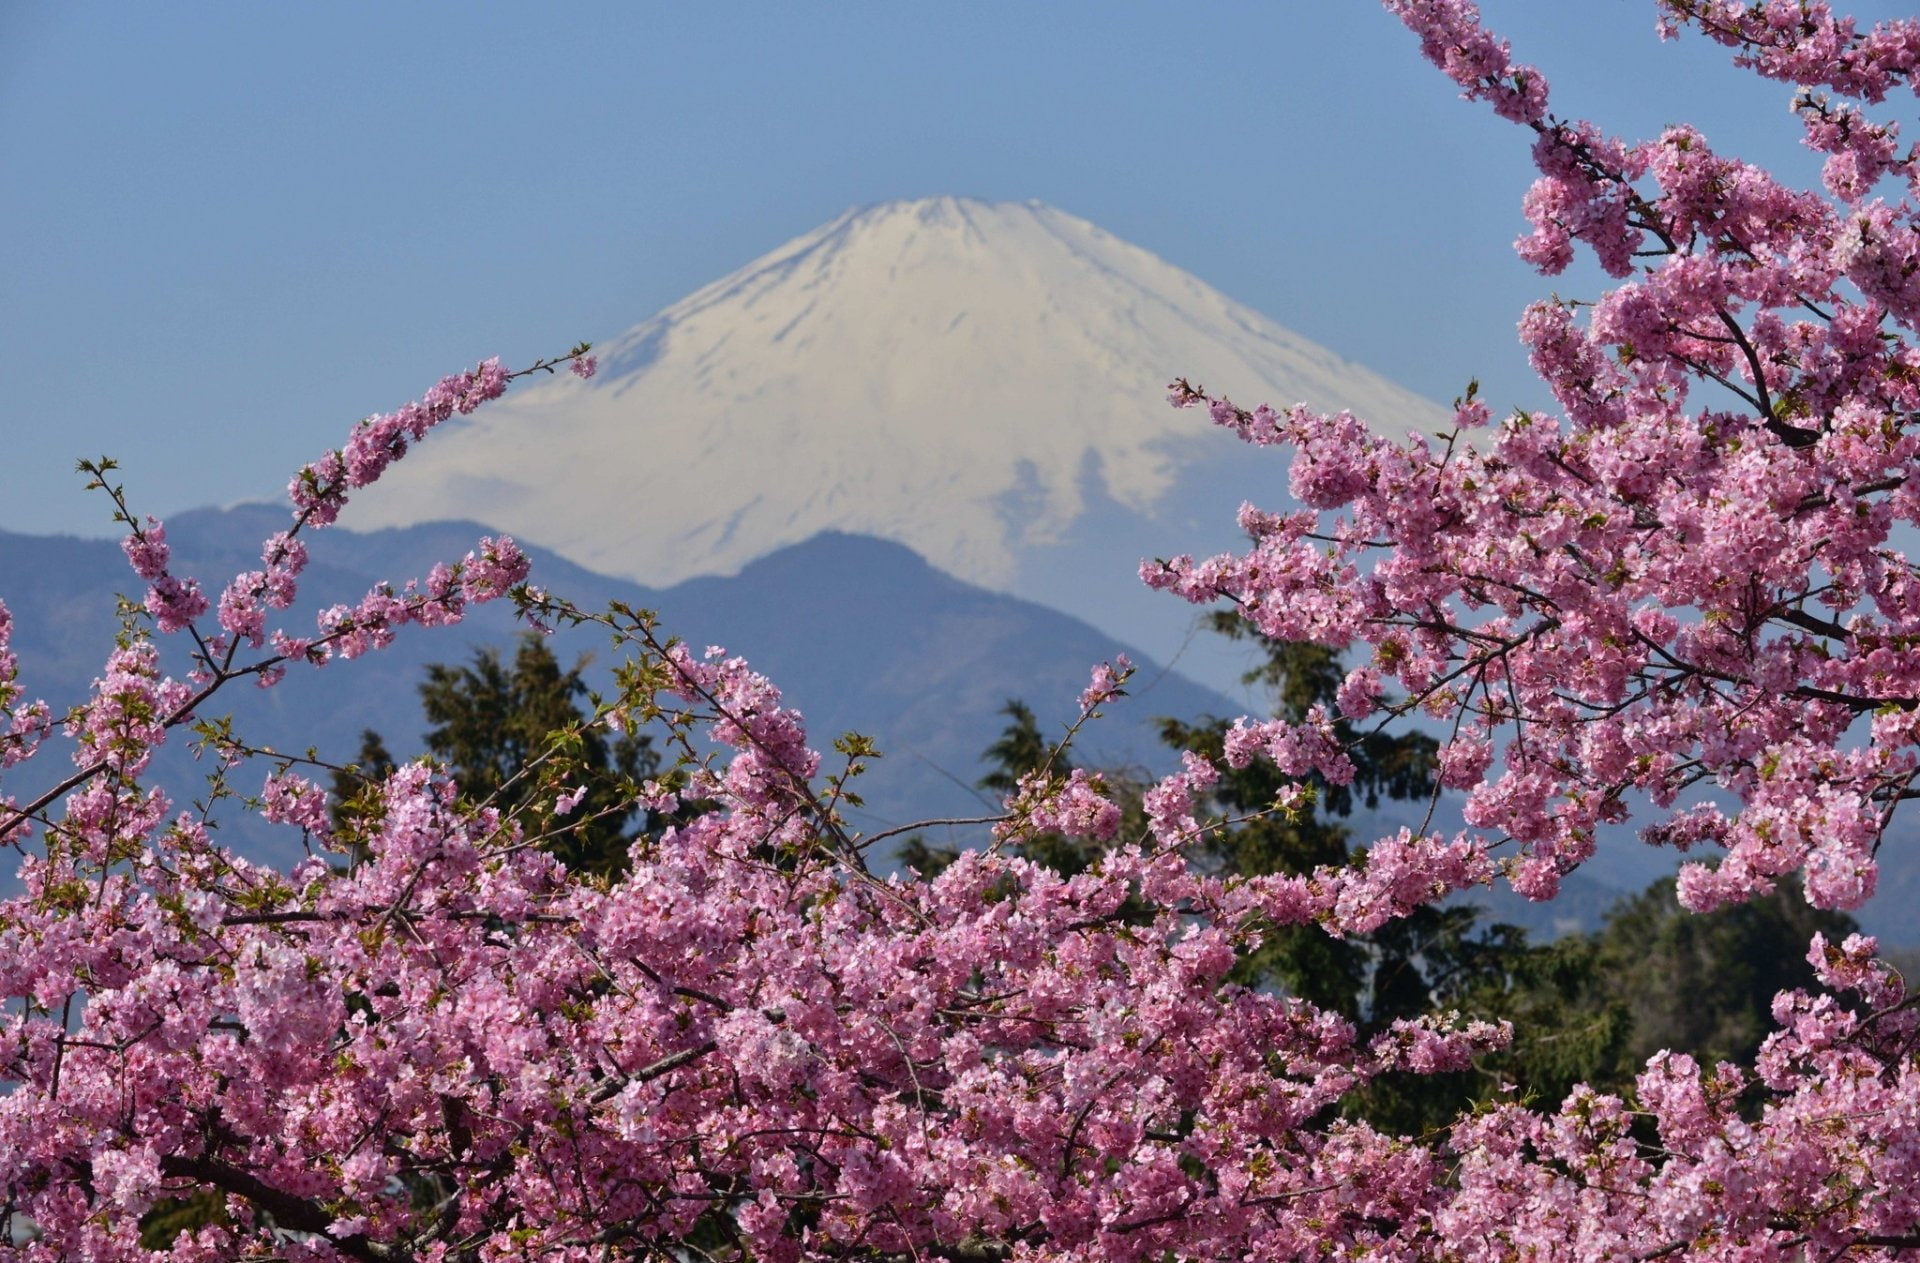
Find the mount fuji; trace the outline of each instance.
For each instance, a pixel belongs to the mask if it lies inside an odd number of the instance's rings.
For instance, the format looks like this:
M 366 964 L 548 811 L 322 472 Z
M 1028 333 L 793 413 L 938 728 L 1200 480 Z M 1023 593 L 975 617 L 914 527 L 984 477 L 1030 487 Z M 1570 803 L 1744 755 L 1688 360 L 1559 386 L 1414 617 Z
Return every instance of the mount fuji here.
M 1231 546 L 1240 500 L 1272 505 L 1284 497 L 1285 457 L 1255 452 L 1164 401 L 1166 382 L 1181 375 L 1245 401 L 1351 409 L 1385 432 L 1444 425 L 1442 409 L 1317 346 L 1142 249 L 1050 206 L 940 197 L 851 210 L 600 344 L 600 372 L 591 382 L 563 376 L 532 386 L 437 434 L 351 507 L 344 522 L 360 530 L 476 516 L 592 570 L 652 585 L 733 573 L 752 560 L 830 529 L 899 541 L 956 577 L 1072 612 L 1166 659 L 1190 632 L 1192 611 L 1138 585 L 1142 557 Z

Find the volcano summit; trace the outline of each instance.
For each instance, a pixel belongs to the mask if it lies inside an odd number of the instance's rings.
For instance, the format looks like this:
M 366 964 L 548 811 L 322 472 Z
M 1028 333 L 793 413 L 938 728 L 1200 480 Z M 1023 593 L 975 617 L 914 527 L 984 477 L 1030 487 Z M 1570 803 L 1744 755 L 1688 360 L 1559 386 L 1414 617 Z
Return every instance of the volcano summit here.
M 1233 508 L 1246 496 L 1271 506 L 1282 498 L 1284 459 L 1263 457 L 1165 402 L 1165 383 L 1182 375 L 1245 401 L 1351 409 L 1387 433 L 1444 425 L 1443 410 L 1232 301 L 1189 274 L 1083 220 L 1038 203 L 991 203 L 945 196 L 852 210 L 598 345 L 600 374 L 590 382 L 563 376 L 521 391 L 428 442 L 348 511 L 358 529 L 475 515 L 597 571 L 655 585 L 732 571 L 772 550 L 832 529 L 901 541 L 955 576 L 1057 605 L 1110 625 L 1110 605 L 1138 585 L 1133 573 L 1143 554 L 1217 547 L 1232 540 Z

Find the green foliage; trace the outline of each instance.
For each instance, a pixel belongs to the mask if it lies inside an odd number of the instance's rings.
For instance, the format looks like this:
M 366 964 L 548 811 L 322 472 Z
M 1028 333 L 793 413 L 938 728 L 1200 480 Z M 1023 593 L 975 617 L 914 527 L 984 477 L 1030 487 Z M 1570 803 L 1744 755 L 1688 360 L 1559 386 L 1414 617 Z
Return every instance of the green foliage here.
M 1687 1053 L 1707 1067 L 1723 1059 L 1748 1066 L 1773 1027 L 1772 998 L 1783 989 L 1822 990 L 1805 957 L 1808 942 L 1816 931 L 1837 942 L 1858 929 L 1851 916 L 1808 906 L 1795 879 L 1766 897 L 1704 915 L 1685 912 L 1675 898 L 1675 880 L 1667 877 L 1615 905 L 1598 931 L 1570 936 L 1511 956 L 1506 973 L 1481 976 L 1452 1002 L 1476 1015 L 1513 1021 L 1517 1035 L 1509 1052 L 1485 1061 L 1483 1073 L 1510 1084 L 1537 1106 L 1556 1107 L 1579 1081 L 1626 1096 L 1649 1057 L 1662 1050 Z
M 1358 733 L 1344 718 L 1335 723 L 1336 738 L 1349 750 L 1357 775 L 1350 786 L 1332 785 L 1316 774 L 1309 779 L 1311 805 L 1289 814 L 1270 810 L 1281 792 L 1296 783 L 1260 759 L 1238 770 L 1225 765 L 1224 742 L 1231 725 L 1223 719 L 1193 724 L 1171 719 L 1162 721 L 1162 737 L 1169 745 L 1208 757 L 1222 770 L 1210 806 L 1220 815 L 1240 821 L 1208 833 L 1201 850 L 1219 870 L 1237 875 L 1306 874 L 1320 867 L 1342 867 L 1357 859 L 1345 820 L 1360 802 L 1373 809 L 1383 799 L 1414 800 L 1431 795 L 1436 743 L 1424 734 Z M 1479 957 L 1468 945 L 1475 918 L 1470 910 L 1426 907 L 1369 935 L 1336 940 L 1315 926 L 1275 927 L 1258 951 L 1242 959 L 1237 978 L 1251 985 L 1275 985 L 1358 1023 L 1365 1033 L 1428 1011 L 1441 978 L 1451 976 Z M 1344 674 L 1336 652 L 1320 645 L 1272 641 L 1260 635 L 1234 613 L 1214 614 L 1211 627 L 1233 639 L 1252 639 L 1264 650 L 1261 662 L 1243 676 L 1247 683 L 1266 686 L 1272 699 L 1274 717 L 1298 724 L 1315 705 L 1331 707 Z
M 653 822 L 635 820 L 638 783 L 658 770 L 659 758 L 648 737 L 625 732 L 614 736 L 589 720 L 579 703 L 590 696 L 583 677 L 586 658 L 564 671 L 543 637 L 530 633 L 520 640 L 510 666 L 496 647 L 481 647 L 467 666 L 431 664 L 419 691 L 425 716 L 432 726 L 424 737 L 429 754 L 445 765 L 467 799 L 517 817 L 524 831 L 571 868 L 605 877 L 625 870 L 630 837 Z M 336 777 L 336 820 L 377 820 L 377 782 L 394 764 L 377 733 L 365 732 L 356 767 Z M 552 812 L 557 787 L 585 787 L 585 796 L 564 818 Z
M 1271 926 L 1257 949 L 1242 956 L 1234 977 L 1249 986 L 1277 988 L 1349 1019 L 1364 1042 L 1399 1021 L 1456 1008 L 1469 1017 L 1502 1017 L 1526 1004 L 1546 1015 L 1581 978 L 1575 961 L 1559 964 L 1553 950 L 1533 947 L 1516 926 L 1482 926 L 1478 910 L 1467 906 L 1423 906 L 1366 934 L 1335 938 L 1316 925 Z M 1332 785 L 1317 774 L 1308 778 L 1309 804 L 1290 813 L 1272 810 L 1277 798 L 1296 783 L 1262 759 L 1236 770 L 1223 759 L 1229 722 L 1163 720 L 1162 736 L 1169 745 L 1208 757 L 1221 770 L 1208 807 L 1227 822 L 1208 833 L 1199 850 L 1220 871 L 1236 875 L 1309 874 L 1318 868 L 1347 866 L 1363 859 L 1345 822 L 1360 806 L 1375 810 L 1383 800 L 1416 802 L 1433 796 L 1436 742 L 1426 734 L 1360 730 L 1343 717 L 1333 725 L 1356 770 L 1350 785 Z M 1243 678 L 1268 690 L 1273 717 L 1299 724 L 1316 705 L 1336 714 L 1335 697 L 1345 674 L 1337 652 L 1324 646 L 1266 639 L 1232 611 L 1210 617 L 1217 633 L 1258 644 L 1262 658 Z M 1415 1134 L 1444 1126 L 1491 1086 L 1487 1073 L 1464 1072 L 1448 1075 L 1383 1077 L 1350 1097 L 1344 1111 L 1389 1130 Z M 1549 1045 L 1554 1055 L 1570 1058 L 1575 1073 L 1595 1063 L 1590 1040 Z M 1516 1062 L 1508 1072 L 1532 1071 Z M 1610 1034 L 1598 1046 L 1611 1049 Z
M 1812 908 L 1805 902 L 1797 878 L 1789 878 L 1773 895 L 1706 915 L 1688 914 L 1677 905 L 1674 879 L 1666 879 L 1622 903 L 1611 914 L 1596 944 L 1599 970 L 1630 1009 L 1634 1028 L 1628 1053 L 1637 1065 L 1660 1048 L 1682 1049 L 1709 1063 L 1720 1060 L 1749 1063 L 1773 1025 L 1770 1015 L 1771 998 L 1785 988 L 1820 989 L 1805 953 L 1809 940 L 1818 931 L 1837 943 L 1859 928 L 1846 913 Z
M 1236 968 L 1235 980 L 1300 996 L 1353 1022 L 1363 1041 L 1401 1019 L 1442 1012 L 1514 1024 L 1513 1046 L 1464 1073 L 1384 1076 L 1344 1102 L 1344 1112 L 1389 1130 L 1417 1134 L 1448 1125 L 1466 1107 L 1510 1093 L 1539 1105 L 1556 1106 L 1580 1082 L 1625 1095 L 1649 1057 L 1664 1048 L 1691 1054 L 1707 1065 L 1722 1059 L 1748 1063 L 1772 1027 L 1771 1000 L 1783 988 L 1818 989 L 1804 951 L 1814 931 L 1838 940 L 1856 928 L 1850 917 L 1808 908 L 1792 881 L 1769 897 L 1703 917 L 1683 912 L 1668 878 L 1615 906 L 1600 930 L 1535 945 L 1518 926 L 1483 923 L 1480 911 L 1467 905 L 1425 906 L 1368 934 L 1335 939 L 1317 926 L 1274 926 Z M 1290 781 L 1262 760 L 1236 770 L 1224 764 L 1225 720 L 1194 724 L 1168 719 L 1161 726 L 1167 744 L 1211 758 L 1222 773 L 1207 808 L 1228 822 L 1210 832 L 1199 848 L 1217 871 L 1233 874 L 1305 873 L 1361 860 L 1345 821 L 1360 805 L 1419 800 L 1433 793 L 1434 740 L 1420 733 L 1392 736 L 1337 721 L 1336 733 L 1356 764 L 1353 784 L 1335 787 L 1314 776 L 1309 806 L 1289 814 L 1269 810 Z M 1275 716 L 1300 723 L 1315 704 L 1330 708 L 1344 674 L 1336 653 L 1321 646 L 1265 640 L 1232 613 L 1212 621 L 1224 635 L 1259 642 L 1263 659 L 1244 678 L 1269 690 Z M 1068 774 L 1073 764 L 1042 735 L 1032 709 L 1015 699 L 1002 708 L 1009 725 L 984 754 L 991 766 L 979 786 L 1006 795 L 1033 771 Z M 1055 834 L 1041 834 L 1024 843 L 1025 855 L 1070 876 L 1093 863 L 1099 848 Z M 958 853 L 913 838 L 901 857 L 927 877 L 943 869 Z M 1140 835 L 1140 787 L 1133 778 L 1108 776 L 1127 815 L 1120 837 Z
M 1677 905 L 1674 879 L 1664 879 L 1614 908 L 1594 942 L 1597 969 L 1604 983 L 1632 1014 L 1632 1036 L 1625 1056 L 1635 1070 L 1662 1047 L 1685 1051 L 1708 1064 L 1725 1059 L 1748 1064 L 1774 1026 L 1770 1012 L 1773 996 L 1784 989 L 1822 990 L 1806 957 L 1807 944 L 1817 931 L 1836 943 L 1859 928 L 1844 912 L 1815 909 L 1806 904 L 1797 877 L 1790 877 L 1770 896 L 1703 915 L 1687 913 Z
M 982 753 L 992 768 L 976 782 L 977 787 L 1004 795 L 1013 793 L 1023 776 L 1046 769 L 1064 776 L 1074 768 L 1066 751 L 1056 752 L 1040 731 L 1034 712 L 1020 699 L 1009 699 L 1000 712 L 1009 717 L 1009 724 L 1000 737 Z
M 330 813 L 335 836 L 349 839 L 364 836 L 377 826 L 381 811 L 379 788 L 384 779 L 396 769 L 397 763 L 386 747 L 380 734 L 371 728 L 362 731 L 360 749 L 352 763 L 337 770 L 333 778 Z
M 169 1198 L 155 1203 L 140 1220 L 140 1245 L 146 1249 L 159 1251 L 171 1249 L 180 1234 L 212 1224 L 227 1222 L 226 1195 L 216 1190 L 202 1189 L 185 1198 Z
M 1552 1107 L 1565 1099 L 1575 1085 L 1584 1082 L 1616 1091 L 1627 1060 L 1633 1020 L 1628 1006 L 1600 974 L 1591 938 L 1574 934 L 1546 944 L 1532 945 L 1516 927 L 1495 924 L 1479 940 L 1486 954 L 1478 968 L 1462 972 L 1457 987 L 1444 987 L 1435 1000 L 1478 1018 L 1511 1022 L 1514 1041 L 1505 1052 L 1482 1059 L 1473 1078 L 1459 1083 L 1479 1100 L 1511 1088 L 1521 1099 Z
M 1614 1092 L 1627 1092 L 1648 1057 L 1665 1048 L 1688 1053 L 1708 1064 L 1723 1059 L 1749 1063 L 1772 1026 L 1771 1000 L 1780 989 L 1817 987 L 1804 951 L 1815 930 L 1839 940 L 1856 928 L 1846 915 L 1810 909 L 1792 882 L 1767 898 L 1699 917 L 1680 910 L 1669 878 L 1616 906 L 1600 931 L 1538 946 L 1515 926 L 1481 924 L 1476 909 L 1426 906 L 1367 935 L 1335 939 L 1315 927 L 1276 927 L 1238 966 L 1241 981 L 1284 989 L 1353 1020 L 1364 1038 L 1400 1019 L 1445 1010 L 1514 1023 L 1515 1044 L 1468 1075 L 1383 1078 L 1348 1103 L 1352 1112 L 1394 1130 L 1419 1131 L 1438 1126 L 1504 1083 L 1542 1104 L 1557 1104 L 1580 1081 Z M 1226 724 L 1163 723 L 1169 743 L 1207 755 L 1223 767 L 1212 806 L 1223 815 L 1252 817 L 1211 833 L 1203 846 L 1221 870 L 1234 873 L 1302 873 L 1359 859 L 1343 821 L 1360 803 L 1415 800 L 1430 795 L 1435 743 L 1420 733 L 1397 737 L 1335 724 L 1358 773 L 1349 788 L 1313 780 L 1313 807 L 1290 816 L 1258 814 L 1287 783 L 1263 761 L 1240 770 L 1225 768 L 1221 756 Z M 1330 706 L 1344 673 L 1335 654 L 1321 646 L 1262 641 L 1264 660 L 1245 677 L 1270 689 L 1276 716 L 1298 723 L 1315 704 Z M 1236 615 L 1215 616 L 1214 628 L 1236 638 L 1257 638 Z
M 930 879 L 942 872 L 958 858 L 960 852 L 955 848 L 935 846 L 928 843 L 922 834 L 915 833 L 907 836 L 896 849 L 895 855 L 900 865 L 925 879 Z
M 990 768 L 975 786 L 1001 797 L 1014 793 L 1023 777 L 1043 771 L 1054 777 L 1066 777 L 1075 767 L 1066 749 L 1046 739 L 1031 708 L 1019 699 L 1009 699 L 999 712 L 1010 719 L 999 738 L 982 753 Z M 1099 844 L 1046 830 L 1020 841 L 1018 853 L 1033 861 L 1070 877 L 1092 865 L 1101 848 Z M 1122 810 L 1118 838 L 1140 837 L 1146 823 L 1141 801 L 1145 786 L 1140 778 L 1127 772 L 1107 770 L 1100 773 L 1110 796 Z M 939 874 L 959 856 L 955 848 L 930 846 L 916 834 L 898 848 L 899 860 L 927 879 Z

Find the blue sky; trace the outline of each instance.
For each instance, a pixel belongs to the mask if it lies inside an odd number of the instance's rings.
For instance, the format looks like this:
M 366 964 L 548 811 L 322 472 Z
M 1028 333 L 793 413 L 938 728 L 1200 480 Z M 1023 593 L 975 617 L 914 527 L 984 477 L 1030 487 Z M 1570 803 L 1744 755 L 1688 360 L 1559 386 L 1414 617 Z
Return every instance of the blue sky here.
M 1047 201 L 1134 241 L 1315 340 L 1443 401 L 1477 374 L 1495 405 L 1542 403 L 1512 338 L 1522 305 L 1549 290 L 1592 296 L 1597 277 L 1536 278 L 1510 254 L 1529 173 L 1524 133 L 1461 101 L 1386 13 L 1369 3 L 980 3 L 960 5 L 723 3 L 624 5 L 0 5 L 0 345 L 6 348 L 4 529 L 104 533 L 108 509 L 69 472 L 79 455 L 114 454 L 140 509 L 156 512 L 267 495 L 363 414 L 398 404 L 444 373 L 497 353 L 513 364 L 618 330 L 852 205 L 941 193 Z M 1779 87 L 1750 79 L 1699 38 L 1661 45 L 1642 0 L 1488 0 L 1485 14 L 1554 83 L 1556 108 L 1639 138 L 1672 121 L 1695 121 L 1718 147 L 1813 178 Z

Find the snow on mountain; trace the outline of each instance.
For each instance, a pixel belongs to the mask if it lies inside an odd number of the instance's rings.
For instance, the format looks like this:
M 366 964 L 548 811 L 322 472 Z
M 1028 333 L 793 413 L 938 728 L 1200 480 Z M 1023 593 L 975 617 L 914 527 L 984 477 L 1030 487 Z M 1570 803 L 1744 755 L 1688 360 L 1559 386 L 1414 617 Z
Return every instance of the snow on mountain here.
M 737 569 L 776 548 L 833 528 L 901 541 L 956 576 L 1067 608 L 1111 627 L 1119 590 L 1133 591 L 1141 554 L 1226 544 L 1239 498 L 1279 499 L 1285 459 L 1258 455 L 1165 401 L 1165 383 L 1182 375 L 1246 401 L 1350 408 L 1388 432 L 1443 425 L 1443 410 L 1287 330 L 1156 257 L 1078 218 L 1038 203 L 993 203 L 945 197 L 852 210 L 599 345 L 600 375 L 588 383 L 564 375 L 521 391 L 431 439 L 351 508 L 345 521 L 358 529 L 476 516 L 595 570 L 655 585 Z M 1204 502 L 1212 536 L 1199 545 L 1184 540 L 1177 506 Z

